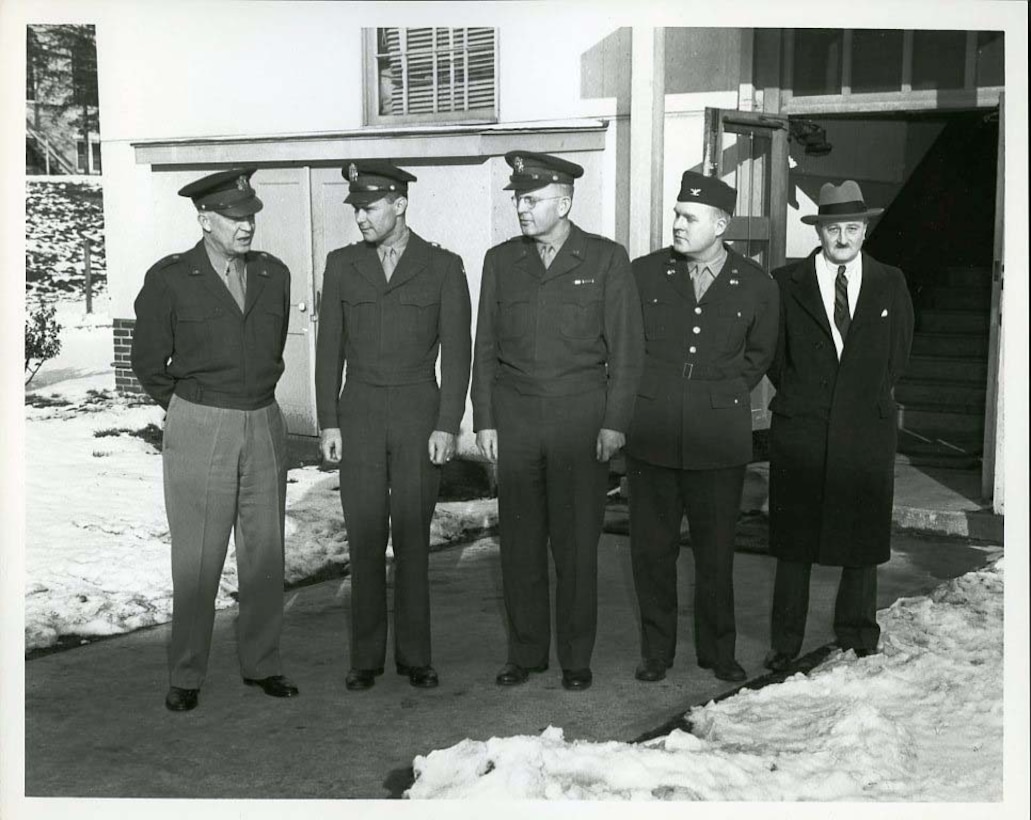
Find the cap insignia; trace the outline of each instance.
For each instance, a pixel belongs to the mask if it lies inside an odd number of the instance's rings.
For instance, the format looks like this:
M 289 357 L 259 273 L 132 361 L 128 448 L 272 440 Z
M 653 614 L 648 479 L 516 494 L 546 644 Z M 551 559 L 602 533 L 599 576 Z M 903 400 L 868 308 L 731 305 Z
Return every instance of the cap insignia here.
M 696 196 L 694 197 L 700 196 L 701 192 L 701 188 L 690 188 L 689 191 L 691 196 Z
M 359 174 L 355 163 L 350 163 L 348 167 L 348 178 L 351 183 L 357 183 Z
M 516 173 L 521 174 L 524 172 L 524 161 L 522 157 L 516 156 L 513 162 L 513 166 Z
M 238 190 L 243 191 L 249 191 L 249 185 L 247 177 L 242 175 L 237 178 L 236 182 L 236 186 Z

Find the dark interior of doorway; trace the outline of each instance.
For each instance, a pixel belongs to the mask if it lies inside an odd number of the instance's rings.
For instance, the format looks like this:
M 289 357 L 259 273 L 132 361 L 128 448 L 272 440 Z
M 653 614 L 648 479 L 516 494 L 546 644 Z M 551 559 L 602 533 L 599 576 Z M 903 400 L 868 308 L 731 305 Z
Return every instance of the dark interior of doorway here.
M 916 312 L 916 327 L 910 367 L 895 392 L 902 409 L 899 452 L 917 466 L 980 469 L 983 444 L 989 341 L 989 318 L 993 262 L 999 123 L 997 109 L 971 111 L 893 114 L 885 118 L 897 121 L 937 121 L 942 130 L 910 173 L 882 216 L 874 221 L 864 249 L 878 260 L 901 268 L 906 276 Z

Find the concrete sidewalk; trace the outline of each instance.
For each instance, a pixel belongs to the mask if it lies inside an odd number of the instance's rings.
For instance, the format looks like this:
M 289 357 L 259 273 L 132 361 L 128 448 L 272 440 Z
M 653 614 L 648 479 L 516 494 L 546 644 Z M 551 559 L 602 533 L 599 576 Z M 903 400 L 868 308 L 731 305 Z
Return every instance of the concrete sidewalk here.
M 593 663 L 595 685 L 582 694 L 563 691 L 557 666 L 512 690 L 496 687 L 493 676 L 506 658 L 497 539 L 487 538 L 431 556 L 434 662 L 443 682 L 438 690 L 417 691 L 389 668 L 373 689 L 358 694 L 345 691 L 350 581 L 333 580 L 289 591 L 282 647 L 286 671 L 300 686 L 301 697 L 281 702 L 241 683 L 235 659 L 234 609 L 217 615 L 209 674 L 196 711 L 177 715 L 164 710 L 166 625 L 26 662 L 25 745 L 27 796 L 263 798 L 380 798 L 398 795 L 408 783 L 413 757 L 470 738 L 539 733 L 550 724 L 564 728 L 567 739 L 632 740 L 731 688 L 695 665 L 692 638 L 693 569 L 689 550 L 683 550 L 680 566 L 681 618 L 678 658 L 666 681 L 643 685 L 632 678 L 638 655 L 638 624 L 626 537 L 605 534 L 599 548 L 599 632 Z M 994 550 L 957 541 L 896 534 L 892 561 L 880 570 L 879 606 L 886 607 L 900 596 L 925 594 L 946 579 L 984 565 Z M 739 659 L 751 676 L 763 675 L 774 560 L 763 554 L 745 550 L 735 558 Z M 810 625 L 804 653 L 827 643 L 838 570 L 818 567 L 813 572 Z

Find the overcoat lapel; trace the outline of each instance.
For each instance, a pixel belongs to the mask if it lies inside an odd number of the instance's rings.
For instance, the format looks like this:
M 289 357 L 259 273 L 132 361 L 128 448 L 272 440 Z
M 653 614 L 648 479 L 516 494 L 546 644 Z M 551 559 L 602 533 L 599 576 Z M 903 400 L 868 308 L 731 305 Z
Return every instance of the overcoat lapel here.
M 429 249 L 428 243 L 412 231 L 410 232 L 408 243 L 387 285 L 388 292 L 402 285 L 418 274 L 428 263 Z M 381 269 L 380 277 L 385 279 Z
M 237 314 L 241 314 L 240 308 L 226 286 L 221 277 L 213 268 L 202 240 L 192 249 L 189 255 L 190 272 L 191 276 L 198 276 L 212 296 L 229 310 Z
M 815 267 L 815 252 L 798 264 L 792 276 L 793 288 L 793 297 L 812 317 L 824 331 L 828 338 L 832 338 L 831 330 L 821 296 L 817 279 Z
M 355 255 L 353 264 L 361 276 L 365 279 L 378 291 L 382 291 L 386 285 L 386 278 L 374 245 L 363 242 L 359 253 Z
M 862 259 L 863 268 L 861 288 L 852 322 L 852 327 L 876 320 L 880 317 L 880 311 L 883 307 L 888 286 L 888 281 L 882 265 L 864 253 Z M 849 337 L 852 337 L 850 328 Z

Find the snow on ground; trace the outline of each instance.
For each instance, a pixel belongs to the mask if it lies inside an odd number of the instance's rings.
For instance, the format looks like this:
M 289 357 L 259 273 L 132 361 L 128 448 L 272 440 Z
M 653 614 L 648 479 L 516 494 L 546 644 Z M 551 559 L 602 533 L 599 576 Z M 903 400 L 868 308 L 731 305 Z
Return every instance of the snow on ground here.
M 105 302 L 97 305 L 99 312 L 85 317 L 80 303 L 58 302 L 57 320 L 64 326 L 62 354 L 44 366 L 26 389 L 35 406 L 26 405 L 26 651 L 49 646 L 66 636 L 104 636 L 165 622 L 171 619 L 171 588 L 168 529 L 164 506 L 161 459 L 156 448 L 131 432 L 162 425 L 164 412 L 157 406 L 113 394 L 113 338 Z M 343 567 L 349 556 L 339 499 L 337 474 L 308 467 L 291 470 L 288 479 L 286 538 L 286 582 L 297 583 Z M 435 546 L 456 541 L 496 524 L 496 501 L 439 503 L 432 525 L 431 540 Z M 237 586 L 235 557 L 231 543 L 216 604 L 219 608 L 232 607 Z
M 540 735 L 463 741 L 450 748 L 414 758 L 415 783 L 407 793 L 410 798 L 540 799 L 565 800 L 635 799 L 765 801 L 997 801 L 1002 799 L 1003 723 L 1003 560 L 951 581 L 928 596 L 901 599 L 878 615 L 882 631 L 881 653 L 863 659 L 839 651 L 810 673 L 690 710 L 687 715 L 693 732 L 678 731 L 644 744 L 566 742 L 561 728 L 550 727 Z

